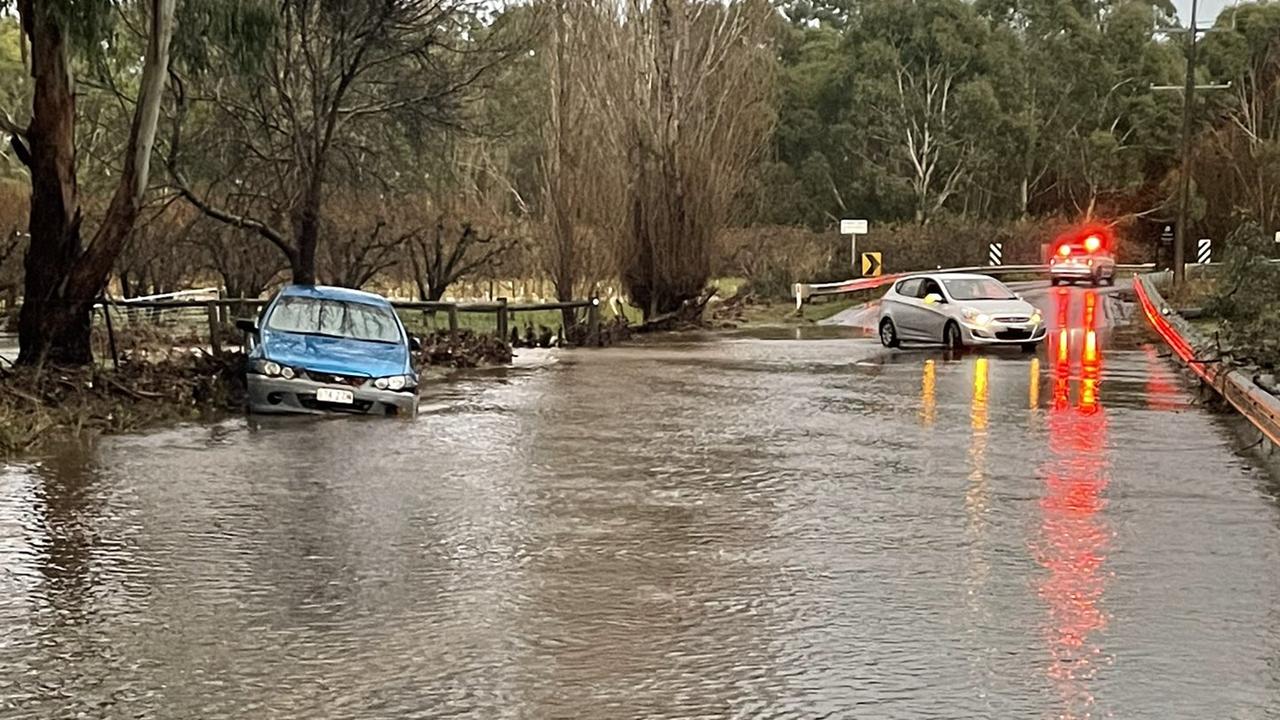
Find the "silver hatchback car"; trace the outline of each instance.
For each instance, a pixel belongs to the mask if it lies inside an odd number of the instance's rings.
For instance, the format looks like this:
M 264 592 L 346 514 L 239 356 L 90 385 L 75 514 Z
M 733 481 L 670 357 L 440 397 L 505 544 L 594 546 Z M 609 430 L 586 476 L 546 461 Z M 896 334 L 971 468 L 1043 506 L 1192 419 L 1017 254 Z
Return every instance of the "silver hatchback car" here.
M 941 343 L 952 349 L 969 345 L 1015 345 L 1030 353 L 1046 337 L 1046 327 L 1039 310 L 1019 297 L 1003 283 L 989 276 L 973 274 L 940 273 L 908 277 L 895 283 L 881 301 L 878 323 L 879 338 L 885 347 L 896 347 L 902 342 Z

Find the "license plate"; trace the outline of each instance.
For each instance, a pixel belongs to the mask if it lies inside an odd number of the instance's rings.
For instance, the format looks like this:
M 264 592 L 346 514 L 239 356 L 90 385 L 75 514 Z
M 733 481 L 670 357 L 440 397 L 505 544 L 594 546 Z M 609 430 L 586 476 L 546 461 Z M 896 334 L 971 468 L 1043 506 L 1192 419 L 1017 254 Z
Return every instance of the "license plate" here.
M 323 402 L 341 404 L 353 404 L 354 400 L 354 393 L 349 390 L 326 388 L 318 388 L 316 392 L 316 401 Z

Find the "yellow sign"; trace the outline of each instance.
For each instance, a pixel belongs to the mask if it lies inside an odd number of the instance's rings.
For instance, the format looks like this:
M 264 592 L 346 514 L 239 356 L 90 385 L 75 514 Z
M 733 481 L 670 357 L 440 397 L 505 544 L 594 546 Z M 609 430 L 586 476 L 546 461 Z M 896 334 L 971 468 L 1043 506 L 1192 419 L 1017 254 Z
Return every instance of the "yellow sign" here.
M 865 277 L 879 277 L 883 272 L 881 252 L 863 252 L 861 255 L 861 263 L 862 275 Z

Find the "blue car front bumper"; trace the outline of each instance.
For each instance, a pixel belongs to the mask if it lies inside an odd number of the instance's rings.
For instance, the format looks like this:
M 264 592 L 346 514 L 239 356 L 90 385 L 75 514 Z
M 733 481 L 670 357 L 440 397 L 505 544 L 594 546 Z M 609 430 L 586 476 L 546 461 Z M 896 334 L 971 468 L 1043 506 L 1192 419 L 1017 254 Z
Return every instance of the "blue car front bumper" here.
M 288 379 L 249 373 L 247 381 L 249 411 L 256 414 L 307 414 L 342 413 L 415 416 L 418 408 L 418 396 L 416 388 L 401 391 L 381 390 L 368 385 L 357 387 L 327 384 L 304 378 Z M 351 392 L 352 403 L 320 402 L 317 398 L 317 390 L 323 388 Z

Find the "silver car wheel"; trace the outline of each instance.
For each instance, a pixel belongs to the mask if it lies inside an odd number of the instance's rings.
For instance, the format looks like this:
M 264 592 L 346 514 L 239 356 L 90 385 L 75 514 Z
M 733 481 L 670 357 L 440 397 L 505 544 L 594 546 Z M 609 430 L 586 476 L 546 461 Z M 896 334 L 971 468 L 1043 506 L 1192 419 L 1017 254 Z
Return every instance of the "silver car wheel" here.
M 891 318 L 884 318 L 881 322 L 879 328 L 879 334 L 882 345 L 887 348 L 892 348 L 898 346 L 898 340 L 896 334 L 896 329 Z

